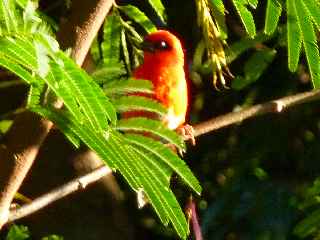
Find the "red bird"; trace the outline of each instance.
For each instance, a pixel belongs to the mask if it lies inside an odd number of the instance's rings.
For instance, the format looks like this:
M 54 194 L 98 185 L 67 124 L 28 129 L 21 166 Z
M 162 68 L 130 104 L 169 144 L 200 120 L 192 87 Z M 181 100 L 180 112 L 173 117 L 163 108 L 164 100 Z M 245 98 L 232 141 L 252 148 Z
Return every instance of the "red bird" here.
M 183 135 L 187 136 L 194 144 L 193 130 L 190 125 L 184 125 L 188 106 L 188 89 L 184 67 L 184 53 L 181 42 L 178 38 L 168 31 L 160 30 L 146 36 L 142 44 L 142 48 L 144 52 L 144 60 L 143 64 L 133 71 L 133 76 L 137 79 L 144 79 L 152 81 L 154 88 L 155 96 L 154 98 L 163 104 L 168 110 L 166 117 L 165 115 L 164 123 L 171 129 L 178 129 Z

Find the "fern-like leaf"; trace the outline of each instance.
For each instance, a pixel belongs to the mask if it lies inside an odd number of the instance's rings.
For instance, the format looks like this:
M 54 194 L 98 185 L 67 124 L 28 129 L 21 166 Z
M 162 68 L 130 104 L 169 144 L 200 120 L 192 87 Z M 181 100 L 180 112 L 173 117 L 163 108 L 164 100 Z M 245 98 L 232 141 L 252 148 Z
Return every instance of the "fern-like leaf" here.
M 167 17 L 165 13 L 165 9 L 161 1 L 162 0 L 148 0 L 149 3 L 155 11 L 160 18 L 163 23 L 167 22 L 166 21 Z
M 78 67 L 73 61 L 62 54 L 60 54 L 60 57 L 63 62 L 63 69 L 62 73 L 64 78 L 60 79 L 61 84 L 68 86 L 74 99 L 76 99 L 79 105 L 81 110 L 87 117 L 91 123 L 92 126 L 99 131 L 104 131 L 107 127 L 108 121 L 115 122 L 116 120 L 116 113 L 104 95 L 102 90 L 97 86 L 95 87 L 96 83 L 82 70 L 78 68 Z
M 133 144 L 142 148 L 152 153 L 161 161 L 166 164 L 182 178 L 193 190 L 199 194 L 201 191 L 201 187 L 198 181 L 187 166 L 185 162 L 178 157 L 173 151 L 166 146 L 157 141 L 156 141 L 151 138 L 140 135 L 134 134 L 126 134 L 126 138 Z
M 141 117 L 136 117 L 132 118 L 124 119 L 119 120 L 115 128 L 116 129 L 122 131 L 137 131 L 142 132 L 151 133 L 165 140 L 169 143 L 175 145 L 178 149 L 185 150 L 185 144 L 181 137 L 174 132 L 168 129 L 159 121 Z
M 308 17 L 308 12 L 306 6 L 304 2 L 300 0 L 295 0 L 295 5 L 298 23 L 298 25 L 302 34 L 302 39 L 308 63 L 309 68 L 311 75 L 313 84 L 315 88 L 320 88 L 320 64 L 319 50 L 317 44 L 317 40 L 313 24 L 312 19 L 309 15 Z
M 302 34 L 299 27 L 297 23 L 297 16 L 295 6 L 295 2 L 291 0 L 287 0 L 286 2 L 287 10 L 287 30 L 288 52 L 288 62 L 289 70 L 293 72 L 296 71 L 298 65 L 299 59 L 302 44 Z
M 320 6 L 320 2 L 317 0 L 304 0 L 304 3 L 309 12 L 309 14 L 312 18 L 312 19 L 316 25 L 318 30 L 320 30 L 320 10 L 319 12 Z
M 74 147 L 79 148 L 80 146 L 80 139 L 70 127 L 70 123 L 69 119 L 73 117 L 66 111 L 62 111 L 58 112 L 57 111 L 53 109 L 40 107 L 35 105 L 36 104 L 29 104 L 29 109 L 34 112 L 35 112 L 44 117 L 50 120 L 55 123 L 58 127 L 64 134 L 67 138 L 73 145 Z M 33 95 L 32 98 L 35 98 L 39 91 L 39 89 L 35 88 L 32 90 L 35 92 L 31 93 Z
M 274 32 L 277 26 L 282 9 L 282 4 L 281 6 L 280 0 L 268 0 L 267 5 L 265 21 L 265 25 L 264 30 L 265 33 L 270 35 L 271 34 Z
M 109 83 L 115 79 L 122 79 L 127 73 L 124 64 L 121 62 L 114 62 L 116 63 L 105 64 L 98 66 L 95 70 L 91 75 L 92 78 L 99 84 L 100 84 L 104 85 Z
M 129 51 L 127 45 L 127 43 L 126 34 L 124 30 L 122 30 L 121 33 L 121 41 L 122 51 L 124 56 L 124 60 L 128 71 L 129 73 L 130 75 L 131 73 L 131 64 L 130 60 Z
M 153 87 L 152 82 L 148 80 L 144 80 L 128 79 L 129 80 L 113 81 L 104 85 L 104 91 L 108 97 L 109 96 L 120 94 L 137 93 L 142 93 L 153 94 Z
M 19 77 L 29 84 L 33 83 L 35 80 L 31 73 L 27 70 L 18 64 L 13 60 L 12 60 L 2 53 L 0 51 L 0 66 L 1 66 L 16 74 Z M 0 42 L 0 46 L 1 48 L 1 44 Z
M 46 93 L 47 87 L 47 86 L 40 78 L 37 84 L 32 84 L 30 85 L 30 89 L 28 95 L 27 104 L 27 108 L 31 108 L 43 104 L 43 94 Z
M 227 34 L 227 28 L 225 20 L 225 8 L 222 0 L 211 0 L 210 3 L 211 3 L 210 6 L 211 12 L 214 18 L 217 25 L 221 40 L 222 39 L 227 39 L 228 35 Z
M 253 17 L 251 13 L 248 9 L 246 5 L 249 3 L 251 7 L 256 7 L 257 1 L 238 0 L 234 0 L 232 1 L 237 11 L 238 15 L 239 15 L 244 26 L 246 30 L 246 31 L 249 35 L 249 36 L 253 38 L 256 34 L 256 29 Z
M 16 32 L 18 27 L 18 17 L 14 14 L 16 13 L 16 9 L 15 2 L 12 0 L 2 0 L 0 3 L 0 19 L 1 33 L 4 32 L 8 32 L 6 33 L 12 32 Z
M 123 96 L 113 101 L 113 103 L 116 108 L 118 112 L 139 111 L 145 111 L 155 113 L 161 116 L 165 115 L 167 113 L 167 109 L 161 104 L 157 101 L 150 98 L 145 97 L 141 96 Z
M 154 202 L 157 213 L 163 211 L 160 216 L 165 219 L 162 220 L 165 225 L 168 217 L 179 235 L 184 239 L 186 238 L 189 233 L 188 225 L 185 217 L 174 195 L 168 186 L 163 186 L 159 179 L 159 178 L 154 179 L 153 176 L 154 176 L 152 168 L 146 167 L 144 163 L 139 161 L 134 163 L 139 173 L 142 173 L 144 178 L 141 178 L 145 181 L 144 185 L 148 187 L 150 185 L 151 189 L 147 189 L 146 194 L 149 198 L 151 196 L 148 194 L 154 190 L 155 196 L 158 200 L 157 203 Z
M 118 15 L 112 14 L 113 15 L 109 15 L 106 19 L 107 24 L 105 24 L 104 31 L 104 37 L 103 35 L 104 40 L 101 45 L 103 53 L 103 61 L 107 66 L 119 62 L 120 56 L 120 45 L 121 29 L 120 18 Z
M 155 26 L 145 14 L 136 7 L 131 5 L 125 5 L 118 8 L 124 13 L 131 19 L 137 23 L 148 33 L 150 33 L 156 31 L 156 27 Z

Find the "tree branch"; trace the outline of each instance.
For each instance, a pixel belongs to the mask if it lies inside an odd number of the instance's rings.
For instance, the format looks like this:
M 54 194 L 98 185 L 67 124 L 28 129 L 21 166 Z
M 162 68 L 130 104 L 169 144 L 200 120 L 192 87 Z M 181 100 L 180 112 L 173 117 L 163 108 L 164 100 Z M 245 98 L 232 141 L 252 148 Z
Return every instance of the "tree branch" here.
M 320 90 L 315 90 L 311 91 L 293 95 L 282 98 L 253 106 L 238 112 L 229 113 L 209 120 L 194 126 L 195 132 L 195 136 L 199 136 L 230 125 L 241 122 L 244 120 L 268 113 L 280 113 L 290 107 L 320 99 Z M 60 187 L 36 199 L 32 202 L 10 212 L 9 221 L 11 222 L 26 216 L 65 196 L 85 187 L 88 184 L 97 181 L 104 176 L 111 173 L 111 171 L 108 167 L 104 166 L 95 170 Z
M 113 172 L 109 167 L 103 166 L 81 177 L 76 178 L 73 180 L 63 185 L 58 187 L 47 193 L 38 198 L 34 199 L 31 203 L 25 205 L 19 208 L 12 210 L 9 217 L 8 222 L 9 223 L 29 215 L 62 198 L 66 196 L 79 190 L 82 190 L 86 188 L 86 186 L 99 180 L 103 177 Z
M 261 104 L 255 105 L 237 112 L 232 112 L 209 120 L 195 125 L 193 126 L 194 130 L 194 135 L 195 137 L 206 134 L 215 130 L 237 123 L 242 122 L 243 120 L 268 113 L 279 113 L 285 110 L 290 107 L 304 103 L 314 101 L 320 99 L 320 90 L 314 90 L 312 91 L 306 92 L 293 95 L 274 100 Z
M 39 151 L 40 147 L 48 134 L 53 125 L 50 121 L 43 119 L 34 113 L 27 111 L 17 116 L 12 126 L 6 135 L 4 144 L 0 148 L 0 157 L 1 161 L 0 176 L 0 230 L 7 221 L 9 216 L 9 208 L 14 196 L 32 165 Z M 106 15 L 109 11 L 114 1 L 112 0 L 93 0 L 73 1 L 73 3 L 70 21 L 64 22 L 59 29 L 58 38 L 60 44 L 63 48 L 72 47 L 72 56 L 78 65 L 82 65 L 84 58 L 88 51 L 93 39 L 97 33 Z M 58 108 L 62 107 L 62 103 L 59 99 L 54 105 Z

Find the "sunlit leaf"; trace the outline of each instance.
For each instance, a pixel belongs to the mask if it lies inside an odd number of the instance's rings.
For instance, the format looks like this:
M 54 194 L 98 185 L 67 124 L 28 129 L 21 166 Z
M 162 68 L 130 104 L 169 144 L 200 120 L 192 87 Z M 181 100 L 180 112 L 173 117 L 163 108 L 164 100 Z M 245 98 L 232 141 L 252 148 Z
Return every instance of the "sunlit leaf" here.
M 120 44 L 121 30 L 120 17 L 116 15 L 109 15 L 106 19 L 106 23 L 104 26 L 104 34 L 103 36 L 104 40 L 101 45 L 102 49 L 103 59 L 103 61 L 107 66 L 113 64 L 118 63 L 120 58 Z
M 148 34 L 149 33 L 156 31 L 156 27 L 155 26 L 147 16 L 140 10 L 138 8 L 131 5 L 125 5 L 118 8 L 122 11 L 130 18 L 134 21 L 141 25 L 145 30 Z M 158 1 L 153 1 L 156 2 Z
M 113 94 L 137 93 L 142 93 L 153 94 L 153 87 L 152 82 L 148 80 L 144 80 L 128 79 L 129 80 L 114 81 L 104 85 L 104 89 L 105 93 L 109 96 Z
M 297 15 L 298 25 L 302 34 L 303 45 L 305 50 L 305 53 L 307 58 L 308 64 L 312 79 L 313 86 L 316 88 L 320 88 L 320 62 L 319 51 L 317 43 L 317 39 L 314 28 L 312 20 L 310 17 L 306 17 L 308 12 L 307 11 L 305 4 L 302 0 L 295 0 L 296 13 Z
M 282 4 L 281 6 L 280 0 L 268 0 L 267 5 L 264 31 L 265 33 L 270 35 L 271 34 L 274 32 L 277 26 L 282 9 Z
M 174 171 L 195 191 L 196 191 L 199 195 L 201 191 L 201 187 L 198 181 L 190 170 L 187 166 L 185 162 L 178 157 L 171 149 L 157 141 L 156 141 L 151 138 L 145 137 L 141 135 L 133 134 L 127 134 L 126 137 L 134 144 L 138 146 L 147 150 L 157 156 L 161 161 L 165 163 Z
M 159 121 L 141 117 L 135 117 L 133 118 L 123 119 L 119 120 L 116 126 L 116 129 L 123 131 L 130 131 L 149 132 L 159 137 L 160 137 L 170 143 L 173 144 L 180 149 L 184 150 L 185 148 L 185 144 L 181 137 L 179 136 L 174 132 L 164 127 L 163 123 Z
M 165 23 L 167 18 L 166 14 L 165 13 L 165 9 L 161 1 L 162 0 L 148 0 L 149 3 L 155 11 L 162 21 L 163 22 Z
M 113 101 L 113 103 L 117 109 L 117 111 L 121 112 L 134 111 L 134 110 L 139 111 L 146 111 L 156 113 L 160 115 L 164 115 L 167 113 L 167 109 L 161 104 L 157 101 L 150 98 L 145 97 L 141 96 L 124 96 L 122 97 L 117 99 Z
M 254 21 L 252 14 L 248 9 L 247 7 L 248 1 L 244 0 L 234 0 L 232 1 L 237 11 L 246 30 L 249 35 L 249 36 L 253 38 L 256 34 L 256 29 Z M 251 7 L 255 7 L 257 3 L 257 1 L 255 0 L 256 1 L 251 1 Z
M 288 62 L 289 70 L 293 72 L 296 71 L 298 65 L 300 53 L 301 52 L 302 40 L 302 34 L 300 29 L 297 23 L 298 19 L 297 18 L 295 5 L 295 1 L 289 0 L 286 1 L 287 11 L 287 30 L 288 52 Z

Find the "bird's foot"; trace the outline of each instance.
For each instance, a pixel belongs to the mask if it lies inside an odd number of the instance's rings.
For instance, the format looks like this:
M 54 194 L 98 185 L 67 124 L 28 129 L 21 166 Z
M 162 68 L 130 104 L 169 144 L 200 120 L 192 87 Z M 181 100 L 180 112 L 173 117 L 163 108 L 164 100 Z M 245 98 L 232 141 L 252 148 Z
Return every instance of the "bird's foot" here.
M 196 144 L 196 142 L 194 134 L 194 129 L 191 125 L 187 124 L 179 126 L 176 130 L 177 133 L 181 135 L 184 139 L 185 140 L 190 140 L 192 145 L 195 146 Z

